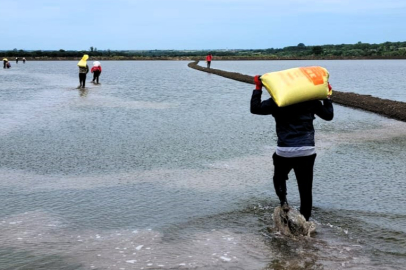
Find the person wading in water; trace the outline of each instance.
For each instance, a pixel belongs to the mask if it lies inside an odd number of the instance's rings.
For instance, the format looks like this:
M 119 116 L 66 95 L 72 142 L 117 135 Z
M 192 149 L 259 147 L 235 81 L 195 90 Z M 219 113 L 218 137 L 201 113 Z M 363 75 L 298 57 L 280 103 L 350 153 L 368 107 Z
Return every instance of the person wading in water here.
M 262 89 L 262 83 L 258 74 L 253 78 L 256 86 L 251 98 L 250 110 L 252 114 L 263 115 L 272 115 L 276 123 L 276 133 L 278 138 L 276 151 L 273 155 L 274 172 L 273 181 L 276 194 L 279 198 L 281 207 L 285 211 L 289 211 L 289 207 L 286 195 L 287 195 L 286 180 L 287 182 L 289 172 L 293 169 L 297 180 L 300 197 L 300 212 L 305 218 L 307 222 L 311 216 L 312 206 L 312 197 L 313 171 L 316 155 L 314 134 L 315 135 L 313 123 L 316 115 L 322 119 L 328 121 L 332 120 L 334 116 L 332 101 L 328 98 L 322 101 L 318 100 L 307 101 L 283 107 L 279 107 L 272 98 L 261 101 Z M 329 89 L 331 90 L 330 84 L 328 84 Z

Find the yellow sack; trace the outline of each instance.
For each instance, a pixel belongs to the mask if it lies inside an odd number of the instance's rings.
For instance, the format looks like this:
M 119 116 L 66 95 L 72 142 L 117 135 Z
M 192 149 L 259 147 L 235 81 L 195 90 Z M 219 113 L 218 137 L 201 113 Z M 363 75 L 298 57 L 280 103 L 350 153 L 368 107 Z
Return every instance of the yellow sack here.
M 89 56 L 85 54 L 86 55 L 83 55 L 82 59 L 79 61 L 77 65 L 80 67 L 86 67 L 87 63 L 88 62 L 86 62 L 89 57 Z
M 274 72 L 267 73 L 261 76 L 260 79 L 272 98 L 279 107 L 282 107 L 306 101 L 313 100 L 326 99 L 328 95 L 332 95 L 332 90 L 329 90 L 328 84 L 329 74 L 325 68 L 317 66 L 312 66 L 310 67 L 305 67 L 295 68 Z

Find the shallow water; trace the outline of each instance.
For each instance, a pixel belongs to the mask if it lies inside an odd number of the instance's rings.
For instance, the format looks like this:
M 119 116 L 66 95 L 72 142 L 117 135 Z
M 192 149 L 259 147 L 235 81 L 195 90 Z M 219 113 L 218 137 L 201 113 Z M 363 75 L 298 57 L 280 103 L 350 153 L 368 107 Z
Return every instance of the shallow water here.
M 187 68 L 187 62 L 155 61 L 107 61 L 102 63 L 101 85 L 88 84 L 85 90 L 75 89 L 78 83 L 76 62 L 20 62 L 8 70 L 0 70 L 1 91 L 0 96 L 0 201 L 0 269 L 317 269 L 401 269 L 406 261 L 406 219 L 404 175 L 405 169 L 406 124 L 373 114 L 336 105 L 333 122 L 315 121 L 318 153 L 315 166 L 314 207 L 313 219 L 318 223 L 317 233 L 312 239 L 290 240 L 266 229 L 272 225 L 272 209 L 278 204 L 272 185 L 272 154 L 275 147 L 274 123 L 273 118 L 251 115 L 248 108 L 253 86 Z M 330 69 L 332 83 L 338 90 L 355 92 L 406 101 L 404 75 L 396 77 L 401 61 L 322 61 L 320 65 Z M 214 61 L 211 67 L 253 75 L 290 67 L 318 64 L 312 61 L 297 62 L 293 61 Z M 288 182 L 288 198 L 293 206 L 298 206 L 297 187 L 293 173 Z M 392 84 L 383 85 L 379 75 L 383 69 L 395 77 Z M 359 88 L 363 81 L 374 92 Z M 366 77 L 377 79 L 367 83 Z

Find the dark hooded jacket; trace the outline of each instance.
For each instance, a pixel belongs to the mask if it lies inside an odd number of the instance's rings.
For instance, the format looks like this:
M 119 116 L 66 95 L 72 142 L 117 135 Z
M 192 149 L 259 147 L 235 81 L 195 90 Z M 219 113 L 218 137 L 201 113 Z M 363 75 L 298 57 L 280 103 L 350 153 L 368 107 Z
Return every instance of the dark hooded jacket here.
M 275 118 L 276 126 L 276 131 L 278 139 L 277 146 L 283 147 L 315 146 L 313 121 L 316 115 L 325 120 L 328 121 L 332 120 L 334 116 L 333 106 L 331 100 L 326 99 L 322 102 L 318 100 L 308 101 L 284 107 L 278 107 L 272 98 L 261 102 L 262 90 L 254 90 L 252 96 L 250 109 L 252 114 L 265 115 L 271 114 Z

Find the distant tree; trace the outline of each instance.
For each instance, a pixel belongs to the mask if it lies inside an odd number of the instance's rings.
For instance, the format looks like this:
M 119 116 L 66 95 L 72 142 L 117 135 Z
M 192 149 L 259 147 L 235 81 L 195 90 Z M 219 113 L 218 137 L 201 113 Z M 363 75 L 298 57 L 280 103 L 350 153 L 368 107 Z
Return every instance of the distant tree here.
M 364 51 L 360 49 L 352 49 L 345 51 L 343 54 L 343 56 L 352 57 L 357 57 L 364 56 Z
M 353 45 L 353 48 L 356 49 L 367 50 L 371 48 L 371 45 L 367 43 L 363 43 L 359 42 L 357 44 Z
M 406 58 L 406 41 L 398 42 L 388 42 L 377 44 L 362 43 L 361 41 L 353 44 L 331 44 L 316 46 L 310 46 L 300 43 L 296 46 L 289 46 L 282 48 L 254 49 L 248 49 L 214 50 L 210 52 L 215 56 L 238 57 L 246 58 L 251 56 L 260 57 L 282 58 L 291 59 L 296 57 L 300 58 L 313 57 L 346 57 L 350 58 L 359 57 L 373 57 L 377 56 L 384 57 L 397 57 Z M 207 54 L 208 50 L 147 50 L 143 51 L 123 50 L 99 50 L 92 46 L 89 50 L 71 51 L 62 49 L 53 51 L 25 51 L 16 49 L 4 50 L 0 50 L 0 52 L 10 57 L 24 55 L 26 57 L 81 57 L 82 55 L 91 53 L 92 56 L 108 56 L 117 59 L 123 59 L 127 57 L 144 57 L 148 58 L 185 57 L 183 56 L 198 58 Z
M 33 54 L 32 52 L 33 56 L 43 56 L 44 55 L 42 51 L 40 50 L 36 50 L 38 51 L 34 51 Z
M 322 54 L 323 52 L 323 48 L 320 46 L 314 46 L 312 49 L 313 54 L 318 55 Z

